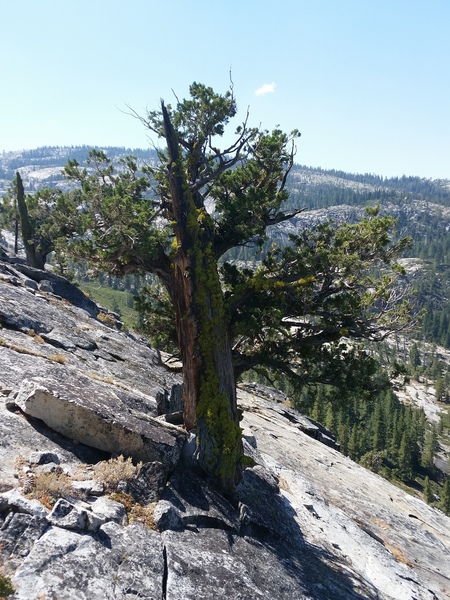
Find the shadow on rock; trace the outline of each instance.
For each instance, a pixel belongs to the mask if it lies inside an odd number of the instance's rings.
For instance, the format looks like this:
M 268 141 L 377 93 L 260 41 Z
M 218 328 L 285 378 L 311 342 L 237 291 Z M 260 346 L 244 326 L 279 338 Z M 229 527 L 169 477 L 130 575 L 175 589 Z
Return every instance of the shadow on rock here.
M 166 600 L 212 597 L 220 590 L 223 596 L 242 599 L 252 598 L 333 600 L 340 599 L 375 599 L 379 597 L 375 589 L 352 572 L 347 564 L 334 555 L 305 542 L 295 517 L 296 513 L 289 503 L 279 492 L 277 479 L 263 467 L 257 466 L 252 469 L 247 469 L 237 490 L 238 510 L 193 471 L 177 471 L 168 484 L 162 499 L 155 510 L 155 519 L 163 537 L 167 566 Z
M 25 414 L 20 411 L 27 420 L 30 425 L 40 434 L 50 440 L 58 449 L 58 451 L 64 450 L 78 459 L 82 464 L 96 464 L 97 462 L 111 458 L 111 453 L 84 444 L 73 440 L 57 432 L 48 426 L 40 419 Z

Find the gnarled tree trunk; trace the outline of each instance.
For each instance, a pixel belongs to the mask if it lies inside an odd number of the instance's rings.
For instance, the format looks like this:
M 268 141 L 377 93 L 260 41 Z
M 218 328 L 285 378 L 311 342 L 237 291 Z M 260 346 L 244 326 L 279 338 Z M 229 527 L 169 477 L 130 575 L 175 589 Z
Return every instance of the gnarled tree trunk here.
M 242 453 L 241 433 L 237 408 L 236 388 L 222 292 L 213 247 L 213 223 L 203 204 L 203 200 L 199 194 L 194 197 L 186 180 L 180 148 L 167 111 L 162 104 L 166 138 L 170 160 L 168 176 L 175 224 L 176 247 L 174 285 L 171 295 L 175 306 L 178 341 L 183 365 L 184 422 L 188 430 L 196 428 L 198 461 L 203 470 L 215 480 L 224 492 L 231 493 L 240 476 L 240 461 Z
M 32 267 L 43 270 L 45 266 L 45 258 L 37 248 L 33 237 L 35 232 L 34 227 L 28 213 L 23 184 L 19 171 L 16 175 L 17 193 L 17 205 L 20 216 L 20 220 L 22 237 L 27 259 L 27 264 Z

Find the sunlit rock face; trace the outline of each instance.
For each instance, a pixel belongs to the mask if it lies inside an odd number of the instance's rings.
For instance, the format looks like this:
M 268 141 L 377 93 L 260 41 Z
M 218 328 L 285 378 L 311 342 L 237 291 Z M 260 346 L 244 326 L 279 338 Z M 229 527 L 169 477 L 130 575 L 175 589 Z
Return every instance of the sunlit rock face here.
M 181 381 L 161 363 L 158 353 L 137 338 L 99 320 L 100 309 L 71 291 L 69 284 L 60 281 L 60 288 L 44 272 L 22 271 L 10 262 L 0 262 L 0 564 L 4 573 L 11 576 L 17 600 L 44 598 L 91 600 L 144 598 L 172 600 L 226 597 L 236 599 L 345 599 L 438 600 L 450 597 L 450 518 L 343 456 L 329 433 L 288 407 L 283 394 L 250 384 L 239 389 L 245 452 L 251 459 L 233 498 L 224 498 L 195 468 L 195 437 L 191 434 L 187 442 L 184 430 L 158 415 L 158 406 L 167 405 Z M 118 482 L 113 497 L 107 481 L 99 481 L 95 465 L 119 454 L 133 457 L 136 473 Z M 64 497 L 41 503 L 34 497 L 36 481 L 44 473 L 65 479 Z

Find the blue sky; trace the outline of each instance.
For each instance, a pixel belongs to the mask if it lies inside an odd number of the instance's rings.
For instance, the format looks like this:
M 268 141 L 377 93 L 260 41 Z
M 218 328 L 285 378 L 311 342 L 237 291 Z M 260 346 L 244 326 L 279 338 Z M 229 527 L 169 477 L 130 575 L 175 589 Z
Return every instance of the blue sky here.
M 198 80 L 222 92 L 228 88 L 230 68 L 240 111 L 234 127 L 250 107 L 250 123 L 270 129 L 279 124 L 286 132 L 297 127 L 301 132 L 296 160 L 301 164 L 391 176 L 411 175 L 450 179 L 450 0 L 227 0 L 223 2 L 200 0 L 79 0 L 67 3 L 61 0 L 18 0 L 2 3 L 0 45 L 2 60 L 2 90 L 0 96 L 0 151 L 27 149 L 45 145 L 71 145 L 86 144 L 145 147 L 150 143 L 146 131 L 138 121 L 125 114 L 128 104 L 139 113 L 158 107 L 160 97 L 172 102 L 174 90 L 179 97 L 187 96 L 189 84 Z

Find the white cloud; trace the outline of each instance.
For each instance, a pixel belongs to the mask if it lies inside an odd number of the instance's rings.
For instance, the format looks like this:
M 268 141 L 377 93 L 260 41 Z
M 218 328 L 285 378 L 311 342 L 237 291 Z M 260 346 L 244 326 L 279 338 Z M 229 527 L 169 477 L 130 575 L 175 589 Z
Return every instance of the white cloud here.
M 269 93 L 273 93 L 275 90 L 276 84 L 273 82 L 269 84 L 266 83 L 255 91 L 255 94 L 259 96 L 259 95 L 263 95 Z

